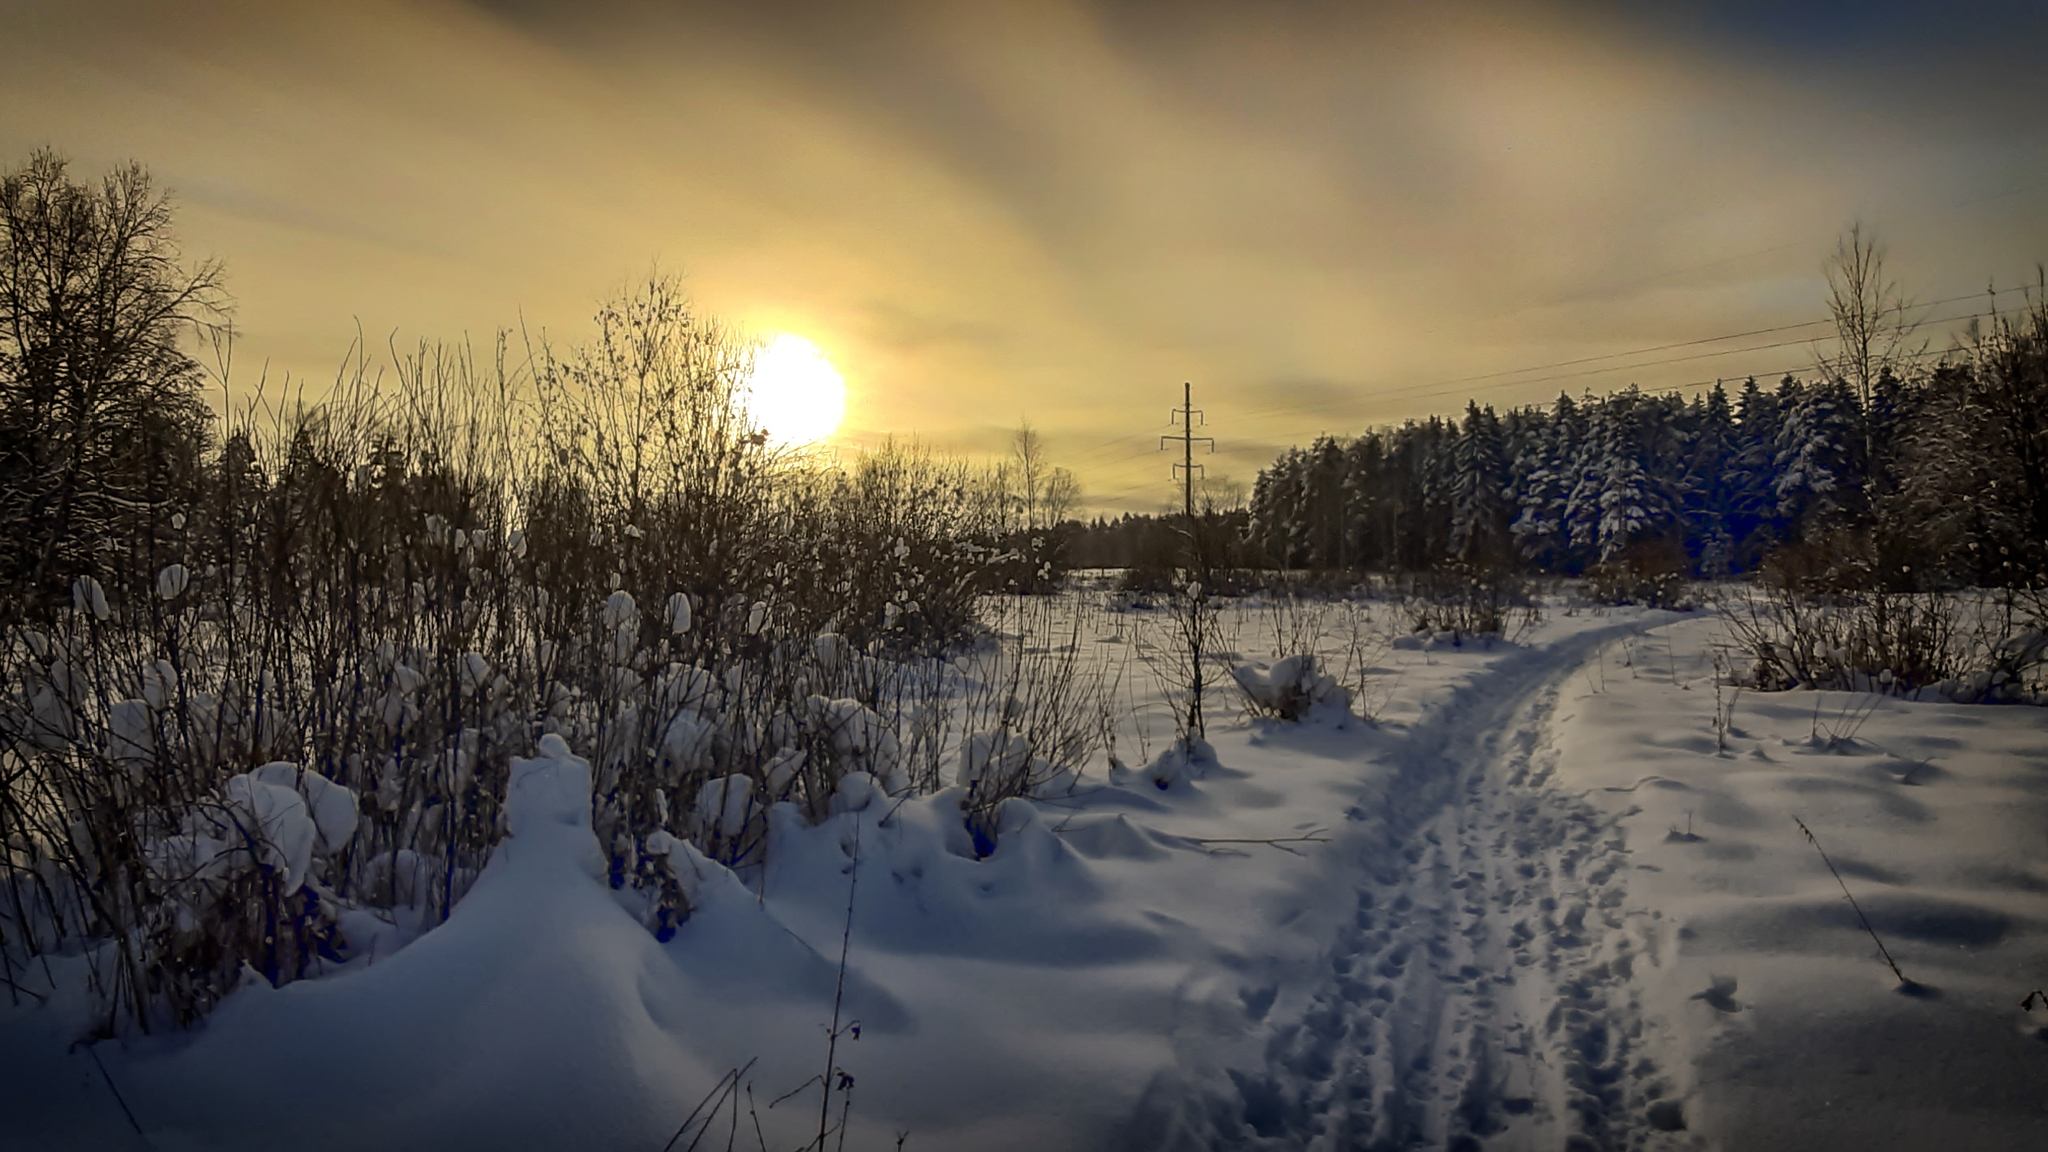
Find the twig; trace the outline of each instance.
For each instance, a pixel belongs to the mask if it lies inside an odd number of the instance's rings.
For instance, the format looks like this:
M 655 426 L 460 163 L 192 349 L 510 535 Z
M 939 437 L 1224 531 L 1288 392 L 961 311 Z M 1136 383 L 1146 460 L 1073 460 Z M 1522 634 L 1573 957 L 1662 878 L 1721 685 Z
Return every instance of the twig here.
M 1288 843 L 1329 843 L 1327 835 L 1311 833 L 1306 835 L 1293 837 L 1251 838 L 1214 838 L 1180 837 L 1191 842 L 1206 844 L 1254 844 L 1277 845 Z
M 705 1130 L 708 1130 L 710 1120 L 722 1106 L 727 1096 L 736 1093 L 745 1074 L 758 1061 L 757 1056 L 742 1066 L 729 1070 L 697 1104 L 665 1145 L 662 1152 L 670 1152 L 683 1135 L 709 1107 Z M 701 1131 L 688 1147 L 694 1149 L 705 1132 Z
M 1325 830 L 1319 829 L 1301 836 L 1261 838 L 1214 838 L 1180 837 L 1189 842 L 1205 846 L 1212 845 L 1254 844 L 1270 846 L 1295 855 L 1301 854 L 1289 845 L 1296 844 L 1322 844 L 1330 842 Z
M 1807 839 L 1814 847 L 1838 882 L 1862 924 L 1875 942 L 1886 963 L 1902 986 L 1915 987 L 1914 982 L 1904 976 L 1849 890 L 1841 875 L 1818 842 L 1816 837 L 1796 814 L 1793 819 Z
M 812 1083 L 819 1081 L 822 1077 L 815 1074 L 790 1090 L 772 1100 L 768 1106 L 771 1111 L 781 1103 L 797 1095 L 803 1091 Z
M 845 980 L 858 883 L 861 823 L 859 814 L 855 812 L 853 846 L 848 901 L 835 989 L 834 1007 L 828 1039 L 827 1061 L 822 1079 L 820 1125 L 815 1147 L 823 1152 L 830 1126 L 829 1103 L 833 1088 L 832 1076 L 836 1068 L 836 1045 L 839 1037 Z M 851 1081 L 842 1074 L 848 1088 Z
M 748 1103 L 749 1112 L 756 1133 L 759 1152 L 766 1152 L 765 1137 L 762 1131 L 757 1109 L 754 1100 L 751 1083 L 749 1083 L 745 1090 Z
M 146 1135 L 97 1054 L 95 1047 L 91 1043 L 82 1046 L 99 1071 L 110 1092 L 116 1100 L 128 1122 L 146 1147 L 151 1146 Z
M 1159 834 L 1174 840 L 1200 845 L 1221 844 L 1252 844 L 1272 846 L 1290 852 L 1294 851 L 1287 845 L 1299 843 L 1321 844 L 1330 842 L 1326 829 L 1317 829 L 1299 836 L 1280 837 L 1222 838 L 1209 838 L 1182 836 L 1166 833 Z M 1056 832 L 1063 832 L 1067 830 L 1064 822 L 1052 829 Z
M 0 977 L 0 983 L 5 983 L 11 991 L 20 993 L 35 997 L 39 1004 L 47 1004 L 48 1000 L 47 996 L 32 989 L 23 986 L 8 977 Z

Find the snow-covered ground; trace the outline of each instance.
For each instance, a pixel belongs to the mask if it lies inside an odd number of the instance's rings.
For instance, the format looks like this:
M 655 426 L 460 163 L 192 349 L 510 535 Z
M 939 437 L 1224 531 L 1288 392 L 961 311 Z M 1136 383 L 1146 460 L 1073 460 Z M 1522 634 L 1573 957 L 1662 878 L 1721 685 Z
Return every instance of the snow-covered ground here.
M 1301 723 L 1247 718 L 1219 691 L 1204 756 L 1174 753 L 1156 613 L 1102 611 L 1075 598 L 1090 667 L 1120 672 L 1119 771 L 1092 770 L 1071 795 L 1009 805 L 995 854 L 977 861 L 953 792 L 903 799 L 851 787 L 819 826 L 777 810 L 766 874 L 751 887 L 679 846 L 671 858 L 695 883 L 694 915 L 659 943 L 610 890 L 589 824 L 587 751 L 548 741 L 514 771 L 508 841 L 447 923 L 396 952 L 277 989 L 252 979 L 193 1034 L 71 1048 L 84 1014 L 77 960 L 21 976 L 50 1002 L 0 1010 L 0 1148 L 660 1148 L 731 1068 L 746 1070 L 699 1146 L 792 1148 L 816 1136 L 835 1001 L 841 1026 L 828 1120 L 850 1106 L 849 1149 L 1241 1148 L 2028 1148 L 2048 1146 L 2048 1011 L 2019 1005 L 2048 972 L 2048 711 L 1888 701 L 1839 693 L 1741 694 L 1714 686 L 1712 615 L 1553 607 L 1511 643 L 1373 645 L 1361 720 L 1323 709 Z M 1274 659 L 1274 613 L 1251 602 L 1227 609 L 1224 630 L 1242 659 Z M 1913 987 L 1904 994 L 1796 817 L 1805 821 Z M 1316 620 L 1328 669 L 1342 665 L 1359 609 L 1329 609 Z M 1387 605 L 1365 608 L 1365 631 L 1392 638 L 1402 620 Z

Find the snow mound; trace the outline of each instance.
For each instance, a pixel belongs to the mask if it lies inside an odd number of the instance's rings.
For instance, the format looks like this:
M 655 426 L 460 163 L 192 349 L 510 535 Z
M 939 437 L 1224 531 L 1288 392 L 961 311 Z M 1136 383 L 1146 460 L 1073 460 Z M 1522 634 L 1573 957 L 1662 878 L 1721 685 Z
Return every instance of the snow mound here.
M 900 765 L 901 748 L 893 728 L 882 716 L 851 698 L 836 699 L 814 694 L 808 698 L 808 725 L 811 730 L 827 736 L 837 763 L 846 771 L 865 771 L 879 781 L 892 794 L 907 790 L 910 780 Z
M 395 952 L 328 978 L 299 981 L 275 990 L 257 983 L 229 995 L 189 1048 L 117 1071 L 125 1093 L 152 1127 L 217 1134 L 230 1114 L 233 1140 L 205 1139 L 192 1146 L 242 1148 L 658 1148 L 716 1076 L 683 1040 L 702 993 L 614 898 L 590 824 L 592 770 L 559 736 L 547 735 L 533 758 L 513 759 L 504 805 L 509 835 L 445 923 Z M 275 812 L 295 812 L 308 845 L 316 827 L 296 790 L 241 776 L 249 801 Z M 322 1091 L 278 1094 L 279 1072 Z M 412 859 L 391 862 L 411 882 Z
M 1159 791 L 1174 793 L 1192 793 L 1196 790 L 1193 782 L 1207 775 L 1218 763 L 1214 750 L 1205 740 L 1190 739 L 1184 742 L 1177 742 L 1163 751 L 1152 761 L 1138 769 L 1112 768 L 1110 775 L 1113 784 L 1128 784 L 1134 782 L 1148 783 Z
M 591 772 L 589 762 L 572 754 L 562 737 L 550 732 L 539 740 L 539 755 L 533 759 L 512 758 L 504 808 L 511 845 L 565 853 L 593 877 L 605 875 L 605 864 L 590 824 Z
M 353 837 L 358 824 L 359 802 L 355 792 L 286 760 L 267 764 L 251 773 L 252 778 L 264 784 L 293 790 L 301 799 L 315 827 L 317 848 L 322 854 L 330 855 L 341 850 Z
M 766 992 L 799 1012 L 828 1013 L 835 995 L 842 995 L 848 1012 L 875 1033 L 903 1033 L 913 1029 L 913 1015 L 907 1006 L 856 968 L 848 967 L 841 992 L 838 961 L 821 953 L 785 926 L 775 910 L 725 866 L 703 855 L 691 843 L 661 831 L 646 838 L 647 852 L 661 860 L 685 895 L 691 913 L 662 950 L 682 974 L 703 988 L 725 994 Z
M 1068 824 L 1062 838 L 1065 843 L 1084 856 L 1095 860 L 1114 859 L 1145 861 L 1165 859 L 1169 854 L 1148 831 L 1131 822 L 1126 814 L 1119 813 L 1109 816 L 1073 821 Z
M 993 813 L 999 828 L 994 851 L 977 860 L 961 806 L 966 790 L 951 787 L 940 794 L 865 805 L 810 825 L 796 805 L 779 804 L 770 809 L 771 842 L 766 887 L 783 920 L 813 943 L 836 942 L 845 923 L 848 895 L 856 901 L 853 928 L 856 957 L 870 956 L 874 950 L 900 956 L 976 956 L 1016 966 L 1114 962 L 1156 955 L 1161 945 L 1155 930 L 1104 904 L 1105 890 L 1091 863 L 1063 841 L 1030 800 L 1008 798 Z M 850 875 L 857 869 L 860 877 L 857 893 L 848 886 L 802 881 L 803 877 Z
M 1237 665 L 1233 670 L 1233 678 L 1259 710 L 1286 720 L 1302 720 L 1317 711 L 1349 712 L 1350 692 L 1337 684 L 1334 677 L 1320 671 L 1316 655 L 1304 654 L 1279 659 L 1269 666 L 1255 663 Z
M 734 774 L 708 781 L 701 787 L 696 803 L 693 824 L 697 837 L 709 840 L 732 840 L 739 837 L 758 806 L 754 793 L 754 782 L 749 776 Z M 649 851 L 656 851 L 650 838 Z
M 962 743 L 961 765 L 955 781 L 959 786 L 974 789 L 986 782 L 990 788 L 1007 788 L 1034 796 L 1051 797 L 1070 792 L 1075 782 L 1073 772 L 1057 768 L 1044 758 L 1037 755 L 1031 741 L 1021 734 L 1005 731 L 976 734 Z
M 665 781 L 672 786 L 683 774 L 709 767 L 714 727 L 695 712 L 686 710 L 678 713 L 670 720 L 662 736 L 660 751 Z
M 231 778 L 223 787 L 225 818 L 234 826 L 226 831 L 247 836 L 253 832 L 254 843 L 243 849 L 264 865 L 284 872 L 286 894 L 296 891 L 307 874 L 318 829 L 307 810 L 306 804 L 295 790 L 264 782 L 249 773 Z
M 151 710 L 147 701 L 138 699 L 124 699 L 113 702 L 108 708 L 106 756 L 132 771 L 138 771 L 153 756 L 155 748 L 154 728 Z

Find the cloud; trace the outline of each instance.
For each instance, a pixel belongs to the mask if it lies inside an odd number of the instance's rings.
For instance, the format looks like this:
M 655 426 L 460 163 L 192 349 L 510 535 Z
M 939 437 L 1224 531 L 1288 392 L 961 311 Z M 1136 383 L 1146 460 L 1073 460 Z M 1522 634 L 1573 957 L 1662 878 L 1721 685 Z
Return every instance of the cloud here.
M 1143 487 L 1157 467 L 1146 438 L 1191 379 L 1229 469 L 1249 476 L 1276 443 L 1462 408 L 1467 394 L 1498 405 L 1549 400 L 1562 387 L 1663 386 L 1786 366 L 1787 349 L 1560 379 L 1508 370 L 1813 318 L 1821 309 L 1819 265 L 1839 228 L 1860 216 L 1888 235 L 1900 280 L 1927 297 L 2021 276 L 2048 253 L 2048 135 L 2032 123 L 2048 80 L 2015 59 L 2044 18 L 2022 5 L 1978 4 L 1958 20 L 1892 4 L 1783 12 L 1758 5 L 1481 4 L 1429 7 L 1324 2 L 721 4 L 626 0 L 167 8 L 50 2 L 0 18 L 0 156 L 54 142 L 88 169 L 134 154 L 184 193 L 193 248 L 228 257 L 251 353 L 318 374 L 355 328 L 456 336 L 522 320 L 573 340 L 598 297 L 661 264 L 684 270 L 702 308 L 753 327 L 796 330 L 816 341 L 849 377 L 853 428 L 981 449 L 1022 414 L 1102 493 Z

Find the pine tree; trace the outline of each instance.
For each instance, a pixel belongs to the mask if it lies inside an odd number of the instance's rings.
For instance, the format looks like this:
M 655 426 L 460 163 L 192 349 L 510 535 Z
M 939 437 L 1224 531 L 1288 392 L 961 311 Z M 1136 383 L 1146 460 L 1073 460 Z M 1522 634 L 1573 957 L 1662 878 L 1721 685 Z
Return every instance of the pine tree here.
M 1751 568 L 1782 539 L 1775 496 L 1777 439 L 1780 421 L 1779 396 L 1765 389 L 1752 377 L 1745 382 L 1738 405 L 1736 443 L 1728 484 L 1729 515 L 1726 524 L 1734 543 L 1735 566 L 1739 569 Z
M 1382 434 L 1373 430 L 1353 440 L 1345 451 L 1344 482 L 1348 547 L 1352 566 L 1364 570 L 1382 570 L 1389 566 L 1393 557 L 1392 517 L 1397 507 L 1394 485 L 1387 483 L 1386 444 Z
M 1847 385 L 1839 381 L 1825 381 L 1799 391 L 1780 424 L 1776 443 L 1774 492 L 1779 517 L 1793 526 L 1798 537 L 1814 541 L 1823 531 L 1847 526 L 1851 517 L 1861 510 L 1864 478 L 1860 456 L 1863 439 L 1855 400 Z
M 1741 448 L 1732 407 L 1719 381 L 1690 415 L 1694 425 L 1683 485 L 1687 550 L 1699 574 L 1711 578 L 1728 575 L 1735 561 L 1734 520 L 1738 475 L 1734 464 Z
M 1321 435 L 1310 449 L 1302 482 L 1302 495 L 1307 517 L 1309 564 L 1320 569 L 1341 569 L 1349 564 L 1344 542 L 1347 534 L 1345 516 L 1347 500 L 1344 490 L 1344 453 L 1342 445 L 1330 435 Z
M 1600 560 L 1602 499 L 1611 469 L 1609 459 L 1619 434 L 1612 427 L 1615 417 L 1611 400 L 1599 401 L 1589 395 L 1581 407 L 1584 431 L 1567 463 L 1569 484 L 1558 520 L 1566 547 L 1566 570 L 1579 571 Z
M 1566 395 L 1561 394 L 1541 432 L 1531 440 L 1517 466 L 1519 481 L 1515 497 L 1519 513 L 1511 529 L 1523 558 L 1539 568 L 1558 572 L 1569 568 L 1570 542 L 1565 513 L 1578 476 L 1575 472 L 1584 422 L 1579 407 Z
M 1468 401 L 1467 416 L 1452 445 L 1450 472 L 1451 527 L 1447 544 L 1451 556 L 1482 569 L 1496 568 L 1509 562 L 1508 507 L 1505 491 L 1509 479 L 1500 421 L 1491 408 L 1482 409 L 1473 401 Z
M 1574 551 L 1595 563 L 1613 562 L 1634 540 L 1671 530 L 1674 513 L 1667 484 L 1659 483 L 1645 464 L 1656 458 L 1662 413 L 1660 404 L 1648 403 L 1634 387 L 1606 398 L 1595 410 L 1566 516 Z

